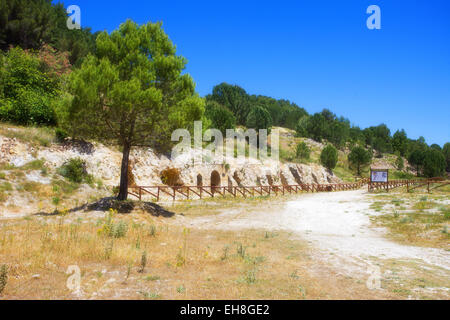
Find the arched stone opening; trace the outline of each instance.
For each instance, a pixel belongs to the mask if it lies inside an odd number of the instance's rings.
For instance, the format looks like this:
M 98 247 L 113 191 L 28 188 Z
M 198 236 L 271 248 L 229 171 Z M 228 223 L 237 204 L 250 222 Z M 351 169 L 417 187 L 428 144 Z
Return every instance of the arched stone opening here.
M 221 185 L 221 177 L 219 173 L 215 170 L 211 172 L 211 191 L 213 192 L 217 191 L 215 189 L 215 187 L 220 187 Z
M 202 187 L 203 185 L 203 178 L 201 174 L 198 174 L 197 176 L 196 183 L 197 187 Z

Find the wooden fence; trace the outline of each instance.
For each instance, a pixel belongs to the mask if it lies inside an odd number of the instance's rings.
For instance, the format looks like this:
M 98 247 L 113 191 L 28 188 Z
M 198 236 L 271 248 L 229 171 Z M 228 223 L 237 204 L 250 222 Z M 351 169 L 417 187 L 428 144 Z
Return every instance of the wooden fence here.
M 368 182 L 368 191 L 371 192 L 377 190 L 385 190 L 388 192 L 393 189 L 406 186 L 408 192 L 415 189 L 426 186 L 428 193 L 432 190 L 450 184 L 450 181 L 442 178 L 433 178 L 429 179 L 425 179 L 403 180 L 394 180 L 387 182 Z
M 158 203 L 163 195 L 168 196 L 174 200 L 176 200 L 177 195 L 182 197 L 182 199 L 189 199 L 220 196 L 224 197 L 228 195 L 235 197 L 242 196 L 242 197 L 255 196 L 266 196 L 282 194 L 282 195 L 303 192 L 328 192 L 360 189 L 364 185 L 368 182 L 364 179 L 357 182 L 351 183 L 327 184 L 309 184 L 287 185 L 253 186 L 135 186 L 129 187 L 129 194 L 141 200 L 143 196 L 152 196 Z

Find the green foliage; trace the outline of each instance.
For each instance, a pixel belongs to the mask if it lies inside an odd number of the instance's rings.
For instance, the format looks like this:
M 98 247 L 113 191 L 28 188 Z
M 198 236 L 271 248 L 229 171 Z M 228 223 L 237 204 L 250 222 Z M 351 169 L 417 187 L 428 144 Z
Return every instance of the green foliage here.
M 443 154 L 446 160 L 446 171 L 449 172 L 450 172 L 450 143 L 446 143 L 443 148 L 442 151 Z
M 337 150 L 334 146 L 330 145 L 327 145 L 322 151 L 320 157 L 320 161 L 323 166 L 330 170 L 334 169 L 336 167 L 338 159 L 338 154 Z
M 438 177 L 443 176 L 445 171 L 446 165 L 446 160 L 444 156 L 440 151 L 431 148 L 425 152 L 423 163 L 423 174 L 427 177 L 431 178 L 432 177 Z
M 160 151 L 171 150 L 171 133 L 178 128 L 193 128 L 193 120 L 201 120 L 204 112 L 204 102 L 195 91 L 194 82 L 188 74 L 182 74 L 187 61 L 176 53 L 176 48 L 163 31 L 161 23 L 140 25 L 128 20 L 110 34 L 103 32 L 98 35 L 96 42 L 96 56 L 90 55 L 85 59 L 80 69 L 73 72 L 70 77 L 70 92 L 73 96 L 65 110 L 58 112 L 63 118 L 60 122 L 73 138 L 77 136 L 117 142 L 122 146 L 123 152 L 119 199 L 124 201 L 127 197 L 128 158 L 131 148 L 136 145 L 153 147 Z
M 207 101 L 205 111 L 205 116 L 211 120 L 211 126 L 221 131 L 224 136 L 226 135 L 226 129 L 234 129 L 236 126 L 236 119 L 233 113 L 227 108 L 212 100 L 211 101 Z
M 311 151 L 307 144 L 305 142 L 301 142 L 297 145 L 296 150 L 296 155 L 298 159 L 307 160 L 311 157 L 310 156 Z
M 87 173 L 85 161 L 79 158 L 74 158 L 65 163 L 57 170 L 59 174 L 66 178 L 70 181 L 76 183 L 80 183 L 85 182 L 90 184 L 93 180 L 92 176 Z
M 0 267 L 0 295 L 2 294 L 7 284 L 8 278 L 8 266 L 4 264 Z
M 408 158 L 408 162 L 412 165 L 416 167 L 417 175 L 418 176 L 422 167 L 424 163 L 425 153 L 426 152 L 420 149 L 415 149 L 415 150 L 411 152 Z
M 106 218 L 103 223 L 101 227 L 98 231 L 98 233 L 106 236 L 112 238 L 121 238 L 125 237 L 128 231 L 128 226 L 126 222 L 120 221 L 116 223 L 115 221 L 114 223 L 114 217 L 117 213 L 115 210 L 111 209 L 110 210 L 107 214 Z
M 89 29 L 73 30 L 69 30 L 66 25 L 68 15 L 62 3 L 53 4 L 51 0 L 28 1 L 30 0 L 0 0 L 0 49 L 6 50 L 11 46 L 19 46 L 25 49 L 39 49 L 43 43 L 49 44 L 62 52 L 66 51 L 69 52 L 70 63 L 77 66 L 81 61 L 89 52 L 93 52 L 95 48 L 94 36 Z
M 397 156 L 395 163 L 398 170 L 403 170 L 404 168 L 404 164 L 403 157 L 401 156 Z
M 258 130 L 263 129 L 267 129 L 269 134 L 272 124 L 272 120 L 270 114 L 267 110 L 262 107 L 258 106 L 253 106 L 247 117 L 246 123 L 246 127 L 254 129 L 258 132 Z
M 63 143 L 65 139 L 68 138 L 68 134 L 66 130 L 60 128 L 56 128 L 55 131 L 55 136 L 57 141 L 61 143 L 62 141 Z
M 236 85 L 232 85 L 225 83 L 221 83 L 213 88 L 212 94 L 207 96 L 207 101 L 214 101 L 224 106 L 234 114 L 238 125 L 247 125 L 247 118 L 252 109 L 257 106 L 263 108 L 269 113 L 272 125 L 295 129 L 296 126 L 299 119 L 308 114 L 305 110 L 287 100 L 277 100 L 266 96 L 256 95 L 248 95 L 244 89 Z
M 295 128 L 297 136 L 302 137 L 306 137 L 310 136 L 308 134 L 307 127 L 309 116 L 305 115 L 306 116 L 302 116 L 298 121 Z
M 57 95 L 59 85 L 58 80 L 49 76 L 45 71 L 45 67 L 35 55 L 26 52 L 20 48 L 11 48 L 0 61 L 0 120 L 12 122 L 25 125 L 35 124 L 40 125 L 54 125 L 56 122 L 56 115 L 51 105 L 52 101 Z
M 393 151 L 395 152 L 399 152 L 401 156 L 406 156 L 408 148 L 408 141 L 407 136 L 404 130 L 403 129 L 400 131 L 396 131 L 393 136 L 392 139 L 392 143 Z
M 350 165 L 356 167 L 358 176 L 359 175 L 361 175 L 361 168 L 365 166 L 370 164 L 372 159 L 372 154 L 364 148 L 360 146 L 357 146 L 353 148 L 348 156 L 348 160 Z
M 207 97 L 207 101 L 211 100 L 216 102 L 224 106 L 230 110 L 235 116 L 238 124 L 245 125 L 248 114 L 250 112 L 250 108 L 249 97 L 245 90 L 240 87 L 236 85 L 232 85 L 225 83 L 221 83 L 213 88 L 212 94 Z
M 320 142 L 325 139 L 332 143 L 334 145 L 339 148 L 343 147 L 350 138 L 350 124 L 348 120 L 344 118 L 337 118 L 336 115 L 327 109 L 324 109 L 322 112 L 313 114 L 312 116 L 302 116 L 298 121 L 296 125 L 296 131 L 298 136 L 308 137 Z

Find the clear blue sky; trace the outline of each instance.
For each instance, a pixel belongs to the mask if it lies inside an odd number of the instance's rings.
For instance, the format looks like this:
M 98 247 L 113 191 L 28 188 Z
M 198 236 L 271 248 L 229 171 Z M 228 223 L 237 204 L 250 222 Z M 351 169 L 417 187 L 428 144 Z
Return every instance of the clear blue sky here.
M 428 144 L 437 143 L 441 145 L 450 140 L 450 1 L 381 0 L 289 1 L 234 1 L 167 1 L 163 0 L 119 1 L 65 0 L 66 5 L 75 4 L 81 7 L 82 27 L 92 27 L 93 31 L 103 30 L 112 31 L 128 18 L 140 23 L 162 21 L 164 29 L 176 45 L 179 53 L 188 59 L 187 72 L 192 75 L 202 96 L 210 93 L 214 85 L 224 82 L 240 85 L 252 94 L 259 94 L 291 100 L 311 113 L 327 108 L 350 119 L 352 123 L 364 127 L 386 123 L 392 131 L 403 128 L 412 139 L 424 136 Z M 366 8 L 374 3 L 381 8 L 381 30 L 368 30 L 366 26 Z

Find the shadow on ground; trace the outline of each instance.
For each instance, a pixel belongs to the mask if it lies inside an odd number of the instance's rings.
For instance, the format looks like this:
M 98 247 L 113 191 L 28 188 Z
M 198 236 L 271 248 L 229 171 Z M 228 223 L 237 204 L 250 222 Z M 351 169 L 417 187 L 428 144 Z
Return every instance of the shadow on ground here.
M 152 216 L 169 218 L 174 216 L 175 213 L 167 210 L 160 206 L 156 204 L 151 202 L 133 201 L 129 200 L 125 201 L 119 201 L 114 197 L 107 197 L 99 200 L 95 202 L 89 204 L 85 204 L 81 206 L 68 210 L 69 213 L 73 212 L 82 211 L 88 212 L 91 211 L 107 211 L 111 209 L 115 210 L 119 213 L 123 214 L 127 214 L 136 211 L 142 211 L 151 214 Z M 56 209 L 53 213 L 48 213 L 42 212 L 34 214 L 36 215 L 45 216 L 49 216 L 58 215 L 62 213 Z

